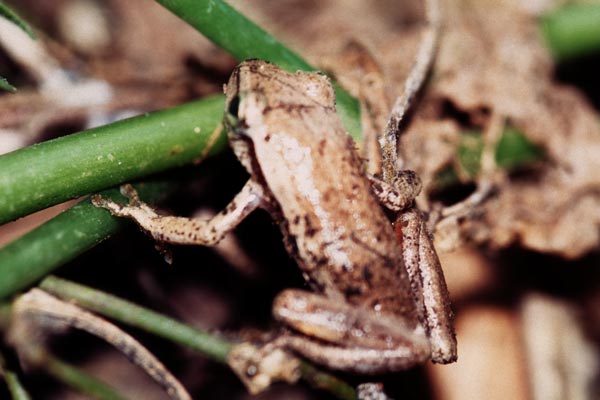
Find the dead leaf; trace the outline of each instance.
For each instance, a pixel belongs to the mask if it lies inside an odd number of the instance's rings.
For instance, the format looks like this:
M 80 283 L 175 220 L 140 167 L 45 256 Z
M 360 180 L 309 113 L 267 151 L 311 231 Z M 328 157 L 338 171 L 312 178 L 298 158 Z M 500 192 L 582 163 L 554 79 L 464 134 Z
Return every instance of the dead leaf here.
M 596 113 L 583 96 L 573 88 L 559 85 L 552 80 L 552 62 L 541 41 L 537 27 L 537 21 L 509 2 L 482 1 L 458 2 L 446 2 L 446 27 L 437 61 L 431 96 L 438 97 L 453 104 L 462 112 L 475 116 L 483 110 L 500 114 L 546 152 L 547 160 L 541 168 L 505 181 L 498 189 L 497 195 L 483 205 L 483 218 L 468 221 L 470 236 L 480 242 L 488 242 L 495 246 L 504 247 L 517 240 L 526 247 L 571 258 L 581 256 L 598 246 L 600 219 L 600 177 L 596 172 L 600 167 L 600 131 Z

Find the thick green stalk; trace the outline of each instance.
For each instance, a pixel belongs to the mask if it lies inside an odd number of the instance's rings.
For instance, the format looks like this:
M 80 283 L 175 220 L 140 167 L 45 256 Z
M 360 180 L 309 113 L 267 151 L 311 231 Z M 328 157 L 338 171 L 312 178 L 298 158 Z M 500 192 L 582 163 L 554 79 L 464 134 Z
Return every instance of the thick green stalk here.
M 0 298 L 8 297 L 18 291 L 27 287 L 38 281 L 56 268 L 98 244 L 116 232 L 127 220 L 113 217 L 107 210 L 95 207 L 86 199 L 30 232 L 4 247 L 0 251 Z M 135 186 L 144 200 L 152 202 L 163 196 L 169 187 L 168 183 L 153 182 Z M 100 193 L 105 197 L 122 202 L 126 200 L 115 188 Z
M 144 115 L 41 143 L 0 156 L 0 224 L 16 218 L 61 202 L 110 187 L 154 173 L 200 160 L 208 154 L 219 150 L 224 143 L 224 136 L 218 131 L 213 135 L 220 122 L 223 108 L 223 96 L 216 96 L 166 110 Z
M 272 62 L 291 72 L 299 70 L 308 71 L 317 70 L 302 58 L 268 33 L 222 0 L 155 0 L 159 3 L 193 27 L 217 45 L 229 53 L 239 61 L 251 58 L 258 58 Z M 334 85 L 336 92 L 336 104 L 337 110 L 349 134 L 357 141 L 361 136 L 359 103 L 339 86 Z
M 281 67 L 289 71 L 302 70 L 309 71 L 314 69 L 296 53 L 290 50 L 260 27 L 255 24 L 222 0 L 156 0 L 163 6 L 196 29 L 218 46 L 225 50 L 238 60 L 244 60 L 250 58 L 258 58 L 276 63 Z

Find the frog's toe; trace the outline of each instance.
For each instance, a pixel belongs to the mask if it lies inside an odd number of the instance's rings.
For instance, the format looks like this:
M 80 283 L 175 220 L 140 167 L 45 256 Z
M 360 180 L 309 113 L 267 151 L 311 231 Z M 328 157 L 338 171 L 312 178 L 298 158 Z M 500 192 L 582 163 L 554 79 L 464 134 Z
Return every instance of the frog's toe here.
M 135 207 L 139 207 L 142 203 L 140 199 L 139 195 L 136 189 L 130 184 L 125 184 L 120 187 L 120 192 L 123 196 L 127 197 L 129 201 L 129 205 Z
M 105 209 L 109 211 L 114 215 L 121 215 L 123 211 L 123 206 L 109 199 L 106 199 L 100 195 L 94 195 L 91 197 L 91 201 L 94 206 Z

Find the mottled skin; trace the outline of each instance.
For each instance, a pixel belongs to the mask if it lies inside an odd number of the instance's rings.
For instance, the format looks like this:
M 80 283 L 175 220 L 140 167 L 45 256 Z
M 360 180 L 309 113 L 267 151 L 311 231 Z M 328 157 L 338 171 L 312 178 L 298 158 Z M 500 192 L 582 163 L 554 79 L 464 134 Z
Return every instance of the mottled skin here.
M 290 253 L 295 257 L 315 291 L 322 293 L 333 301 L 342 301 L 372 309 L 378 305 L 381 312 L 406 316 L 412 326 L 416 326 L 416 312 L 411 298 L 408 276 L 402 265 L 402 254 L 391 225 L 376 199 L 371 193 L 369 182 L 365 178 L 361 161 L 335 110 L 334 93 L 327 78 L 319 74 L 288 74 L 273 65 L 257 61 L 243 64 L 234 72 L 227 86 L 227 104 L 237 103 L 236 118 L 227 118 L 234 125 L 230 127 L 230 141 L 234 150 L 251 174 L 252 178 L 265 188 L 265 194 L 271 198 L 272 212 L 281 224 L 282 233 L 286 236 Z M 302 85 L 298 85 L 300 76 Z
M 136 198 L 129 189 L 126 194 L 133 200 L 128 207 L 98 198 L 94 199 L 95 204 L 108 208 L 113 214 L 132 218 L 158 240 L 172 243 L 210 245 L 217 242 L 257 207 L 266 209 L 280 225 L 289 252 L 298 262 L 314 291 L 286 290 L 275 299 L 273 309 L 275 317 L 293 329 L 264 346 L 258 357 L 277 348 L 289 349 L 315 361 L 334 368 L 364 373 L 373 373 L 407 368 L 430 357 L 436 362 L 453 362 L 457 357 L 447 292 L 442 272 L 420 213 L 410 206 L 421 185 L 413 172 L 398 176 L 399 190 L 374 178 L 365 176 L 361 162 L 335 111 L 334 94 L 328 78 L 316 73 L 287 73 L 275 66 L 259 60 L 248 60 L 236 68 L 227 84 L 225 122 L 234 151 L 251 176 L 246 185 L 225 209 L 210 220 L 192 220 L 184 218 L 160 216 Z M 395 231 L 379 203 L 395 211 L 403 210 Z M 249 361 L 255 366 L 260 365 L 260 360 Z

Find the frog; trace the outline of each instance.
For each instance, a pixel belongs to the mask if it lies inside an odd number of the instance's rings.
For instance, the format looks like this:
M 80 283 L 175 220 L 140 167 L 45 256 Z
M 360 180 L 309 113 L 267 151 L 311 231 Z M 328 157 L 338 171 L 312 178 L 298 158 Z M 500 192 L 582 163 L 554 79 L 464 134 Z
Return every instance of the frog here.
M 317 72 L 287 72 L 266 61 L 252 59 L 243 62 L 235 68 L 225 88 L 225 108 L 223 121 L 231 148 L 250 176 L 246 184 L 223 210 L 208 220 L 160 215 L 151 207 L 140 201 L 131 187 L 126 187 L 124 193 L 131 201 L 124 205 L 97 196 L 93 198 L 94 205 L 110 210 L 113 215 L 130 218 L 159 242 L 186 245 L 214 245 L 257 208 L 265 209 L 281 229 L 284 244 L 291 257 L 296 261 L 312 291 L 297 289 L 285 289 L 273 300 L 272 315 L 287 328 L 265 348 L 286 350 L 329 368 L 363 374 L 374 374 L 406 369 L 430 359 L 436 363 L 450 363 L 457 359 L 456 341 L 448 292 L 442 270 L 421 212 L 413 205 L 420 188 L 420 180 L 411 170 L 400 173 L 393 185 L 365 172 L 363 162 L 336 111 L 335 94 L 329 77 Z M 399 216 L 393 225 L 388 215 L 390 210 Z

